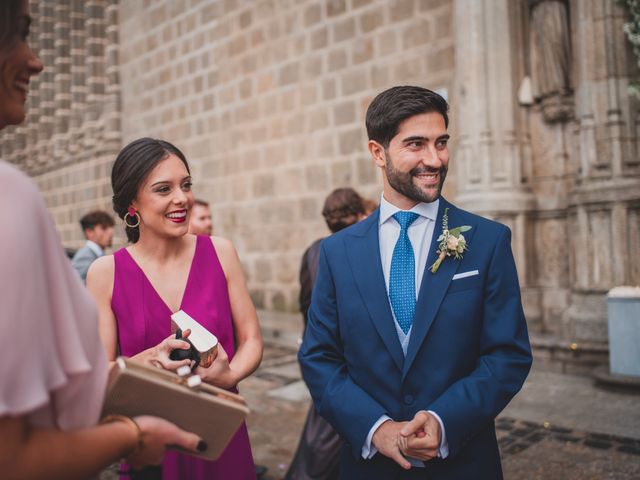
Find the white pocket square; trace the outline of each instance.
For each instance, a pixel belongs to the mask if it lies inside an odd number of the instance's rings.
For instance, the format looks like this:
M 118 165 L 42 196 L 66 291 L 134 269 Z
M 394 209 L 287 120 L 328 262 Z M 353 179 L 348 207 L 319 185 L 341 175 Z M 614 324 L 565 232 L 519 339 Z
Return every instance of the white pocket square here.
M 469 271 L 461 273 L 455 274 L 452 278 L 452 280 L 456 280 L 473 276 L 478 275 L 479 275 L 479 271 L 477 270 L 471 270 L 473 271 Z

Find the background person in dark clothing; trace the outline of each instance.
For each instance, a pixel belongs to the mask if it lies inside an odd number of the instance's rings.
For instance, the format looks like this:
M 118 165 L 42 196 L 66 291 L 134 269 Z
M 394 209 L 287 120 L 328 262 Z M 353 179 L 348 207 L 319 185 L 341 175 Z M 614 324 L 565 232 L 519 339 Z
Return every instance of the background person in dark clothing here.
M 339 457 L 342 441 L 331 425 L 318 415 L 312 405 L 309 410 L 298 446 L 292 462 L 284 480 L 328 480 L 338 479 Z M 330 193 L 325 200 L 322 214 L 331 232 L 334 233 L 357 222 L 366 216 L 363 198 L 353 188 L 339 188 Z M 321 238 L 313 242 L 303 254 L 300 271 L 300 289 L 299 304 L 306 328 L 307 312 L 311 302 L 311 296 L 318 268 Z

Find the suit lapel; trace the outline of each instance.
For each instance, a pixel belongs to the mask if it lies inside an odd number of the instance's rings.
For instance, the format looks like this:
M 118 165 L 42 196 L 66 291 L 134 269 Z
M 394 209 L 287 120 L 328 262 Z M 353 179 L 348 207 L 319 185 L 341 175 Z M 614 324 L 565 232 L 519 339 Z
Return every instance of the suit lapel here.
M 430 267 L 437 260 L 438 239 L 442 231 L 442 219 L 445 208 L 449 208 L 448 215 L 448 224 L 452 228 L 462 225 L 457 208 L 440 196 L 440 203 L 426 265 L 421 283 L 416 306 L 416 310 L 407 352 L 403 368 L 403 380 L 409 370 L 413 361 L 433 322 L 446 293 L 453 276 L 461 262 L 450 257 L 446 257 L 435 274 L 430 271 Z M 475 224 L 472 229 L 464 234 L 468 243 L 475 231 Z
M 354 231 L 345 243 L 351 269 L 359 292 L 377 331 L 397 366 L 401 371 L 404 362 L 402 350 L 395 327 L 388 299 L 380 257 L 378 230 L 379 209 L 367 219 L 362 221 L 359 228 Z

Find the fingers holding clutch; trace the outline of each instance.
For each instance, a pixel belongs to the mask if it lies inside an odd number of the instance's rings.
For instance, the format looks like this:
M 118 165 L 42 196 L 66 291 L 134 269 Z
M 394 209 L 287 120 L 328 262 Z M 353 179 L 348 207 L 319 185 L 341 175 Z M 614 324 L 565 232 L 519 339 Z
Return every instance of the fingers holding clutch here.
M 172 446 L 179 447 L 183 449 L 201 453 L 207 450 L 207 445 L 199 436 L 181 429 L 172 423 L 160 418 L 151 416 L 138 416 L 133 419 L 140 429 L 142 440 L 136 449 L 127 457 L 127 461 L 135 468 L 140 468 L 149 465 L 156 465 L 161 463 L 167 447 Z

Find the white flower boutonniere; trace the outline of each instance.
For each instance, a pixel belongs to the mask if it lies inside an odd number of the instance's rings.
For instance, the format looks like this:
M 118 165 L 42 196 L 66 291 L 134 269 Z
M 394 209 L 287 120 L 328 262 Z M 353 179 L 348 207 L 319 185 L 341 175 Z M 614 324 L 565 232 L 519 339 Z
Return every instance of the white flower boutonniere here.
M 458 260 L 462 259 L 464 252 L 468 250 L 468 247 L 465 239 L 462 233 L 471 229 L 471 226 L 462 226 L 450 229 L 448 227 L 448 208 L 445 208 L 442 221 L 443 225 L 443 230 L 441 234 L 438 238 L 438 259 L 429 268 L 431 272 L 435 274 L 443 260 L 448 256 L 453 257 Z

